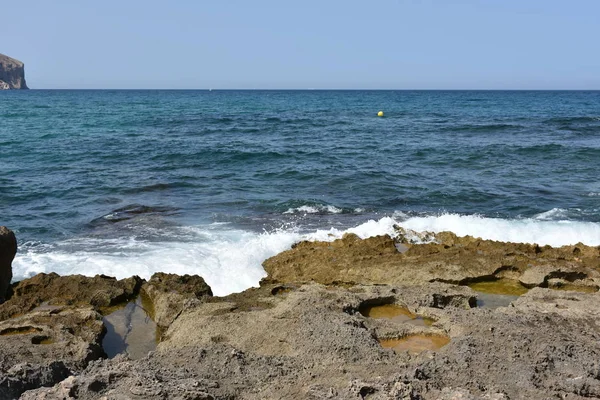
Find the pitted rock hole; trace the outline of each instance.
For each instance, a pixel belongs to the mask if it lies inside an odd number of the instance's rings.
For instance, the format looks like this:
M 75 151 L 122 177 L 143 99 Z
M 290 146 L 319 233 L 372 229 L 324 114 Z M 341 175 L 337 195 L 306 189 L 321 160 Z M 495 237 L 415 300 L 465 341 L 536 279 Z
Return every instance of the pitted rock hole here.
M 441 335 L 434 335 L 416 334 L 414 335 L 410 335 L 402 338 L 392 339 L 380 339 L 379 341 L 382 347 L 387 348 L 391 348 L 397 352 L 401 352 L 408 351 L 409 353 L 416 354 L 426 351 L 435 351 L 447 345 L 450 341 L 449 337 Z
M 43 335 L 37 335 L 33 337 L 32 336 L 31 342 L 32 344 L 39 345 L 44 345 L 53 344 L 54 342 L 49 336 Z
M 126 353 L 132 359 L 139 359 L 144 357 L 151 351 L 155 350 L 157 345 L 158 332 L 156 323 L 152 319 L 144 307 L 142 296 L 139 296 L 136 301 L 127 303 L 124 307 L 119 309 L 104 317 L 103 322 L 107 330 L 107 332 L 102 341 L 102 346 L 107 356 L 112 358 L 119 354 Z
M 274 287 L 271 291 L 271 295 L 275 295 L 273 296 L 286 294 L 288 293 L 295 289 L 294 287 L 286 285 L 281 285 L 283 286 L 278 286 Z
M 548 283 L 548 288 L 555 290 L 566 291 L 574 291 L 582 293 L 595 293 L 599 291 L 598 286 L 594 285 L 585 285 L 572 283 L 561 279 L 549 279 L 547 283 Z
M 37 333 L 42 331 L 42 329 L 29 326 L 25 326 L 23 327 L 9 328 L 3 329 L 5 330 L 0 331 L 0 336 L 19 335 L 23 335 L 28 334 Z
M 389 319 L 395 322 L 402 323 L 409 323 L 418 326 L 429 326 L 433 324 L 434 320 L 430 318 L 425 317 L 412 313 L 405 307 L 394 304 L 384 304 L 382 305 L 375 305 L 373 306 L 369 305 L 360 307 L 359 312 L 366 317 L 378 319 Z

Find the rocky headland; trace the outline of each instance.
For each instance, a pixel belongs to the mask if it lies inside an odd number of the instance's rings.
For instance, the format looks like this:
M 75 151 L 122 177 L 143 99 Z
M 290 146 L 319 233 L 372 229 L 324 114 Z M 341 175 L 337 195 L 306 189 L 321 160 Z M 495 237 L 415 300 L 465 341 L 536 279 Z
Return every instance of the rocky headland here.
M 21 89 L 28 89 L 25 79 L 24 64 L 20 61 L 7 56 L 3 54 L 0 54 L 0 90 Z
M 332 242 L 303 242 L 263 263 L 268 275 L 258 287 L 224 297 L 215 297 L 201 277 L 155 274 L 148 282 L 136 277 L 120 280 L 104 276 L 89 277 L 43 274 L 12 284 L 0 309 L 0 399 L 34 399 L 406 399 L 579 399 L 600 397 L 600 248 L 580 244 L 558 248 L 496 242 L 444 233 L 436 235 L 420 234 L 426 244 L 413 244 L 411 239 L 419 235 L 399 228 L 396 237 L 381 236 L 362 240 L 352 234 Z M 110 359 L 102 346 L 112 331 L 107 316 L 133 301 L 156 323 L 153 350 L 136 357 L 129 349 Z

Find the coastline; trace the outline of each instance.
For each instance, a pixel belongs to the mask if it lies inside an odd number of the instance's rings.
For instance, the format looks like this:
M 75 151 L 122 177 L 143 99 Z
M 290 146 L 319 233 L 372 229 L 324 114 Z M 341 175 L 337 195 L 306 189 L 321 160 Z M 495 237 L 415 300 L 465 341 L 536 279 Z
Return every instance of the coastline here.
M 547 398 L 554 395 L 574 399 L 600 395 L 600 382 L 597 378 L 598 335 L 594 328 L 600 306 L 600 249 L 580 244 L 558 248 L 491 241 L 445 233 L 430 234 L 431 243 L 411 244 L 411 238 L 424 234 L 399 229 L 397 237 L 381 236 L 363 239 L 351 234 L 330 242 L 302 242 L 262 263 L 268 275 L 257 287 L 223 297 L 214 296 L 202 277 L 155 274 L 148 282 L 136 277 L 118 281 L 109 277 L 64 276 L 41 274 L 12 285 L 14 294 L 0 309 L 0 354 L 4 362 L 0 377 L 0 393 L 25 399 L 58 398 L 192 398 L 196 399 L 321 398 L 418 399 L 459 398 L 486 399 Z M 132 361 L 123 355 L 105 360 L 101 344 L 106 331 L 101 317 L 142 295 L 146 296 L 143 308 L 160 328 L 160 343 L 149 355 Z M 365 316 L 364 307 L 399 306 L 415 317 L 431 319 L 431 326 Z M 491 292 L 505 290 L 507 280 L 524 288 L 504 306 L 481 306 L 481 285 L 493 283 Z M 414 352 L 383 347 L 384 341 L 414 338 L 426 341 L 435 336 L 449 341 L 439 349 Z

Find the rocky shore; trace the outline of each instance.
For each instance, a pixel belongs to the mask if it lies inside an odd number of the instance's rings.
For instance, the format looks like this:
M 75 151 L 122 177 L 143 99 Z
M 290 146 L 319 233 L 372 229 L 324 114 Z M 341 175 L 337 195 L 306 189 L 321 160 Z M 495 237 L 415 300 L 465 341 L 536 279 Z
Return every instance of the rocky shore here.
M 0 308 L 0 399 L 48 399 L 553 399 L 600 398 L 600 248 L 577 245 L 558 248 L 488 241 L 470 237 L 459 238 L 450 233 L 431 235 L 399 230 L 396 237 L 381 236 L 362 240 L 352 234 L 332 242 L 303 242 L 263 263 L 268 274 L 259 287 L 223 297 L 215 297 L 201 277 L 155 274 L 148 282 L 136 277 L 120 280 L 104 276 L 88 277 L 41 274 L 11 285 Z M 135 304 L 156 324 L 153 350 L 138 356 L 126 346 L 124 353 L 108 359 L 105 350 L 107 338 L 115 332 L 107 316 L 129 304 Z M 10 257 L 0 254 L 0 273 Z M 10 251 L 0 239 L 0 252 Z M 428 244 L 412 244 L 417 236 Z

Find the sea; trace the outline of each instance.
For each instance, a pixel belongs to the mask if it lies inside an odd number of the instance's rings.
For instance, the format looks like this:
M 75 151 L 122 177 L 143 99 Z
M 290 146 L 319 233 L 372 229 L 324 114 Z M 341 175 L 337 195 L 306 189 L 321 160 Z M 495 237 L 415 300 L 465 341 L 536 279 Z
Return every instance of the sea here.
M 15 231 L 20 246 L 12 268 L 15 281 L 41 273 L 150 277 L 155 271 L 201 275 L 219 296 L 256 286 L 265 275 L 261 262 L 303 240 L 333 240 L 349 232 L 365 237 L 394 233 L 394 225 L 418 231 L 447 231 L 494 240 L 557 246 L 577 243 L 600 246 L 600 91 L 328 91 L 196 90 L 182 91 L 138 90 L 31 90 L 0 92 L 0 223 Z

